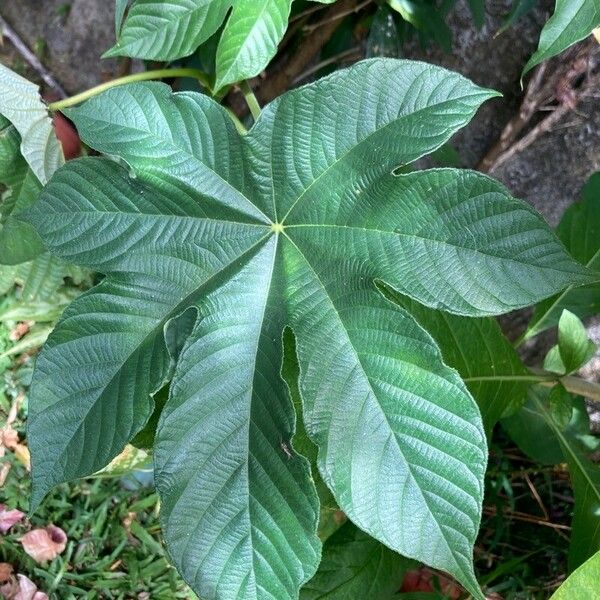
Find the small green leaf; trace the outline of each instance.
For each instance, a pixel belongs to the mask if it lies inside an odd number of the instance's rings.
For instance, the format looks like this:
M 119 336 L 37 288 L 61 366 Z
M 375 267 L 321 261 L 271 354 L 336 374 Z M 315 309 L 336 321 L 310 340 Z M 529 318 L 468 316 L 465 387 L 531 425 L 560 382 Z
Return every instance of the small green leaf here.
M 523 76 L 536 65 L 558 54 L 577 42 L 591 34 L 593 30 L 600 25 L 600 6 L 597 0 L 556 0 L 555 11 L 542 30 L 539 45 L 537 50 L 527 63 L 523 72 Z
M 348 600 L 352 599 L 385 600 L 392 600 L 402 583 L 405 573 L 415 563 L 390 550 L 375 539 L 360 531 L 353 523 L 348 522 L 330 537 L 324 545 L 320 567 L 316 574 L 300 591 L 300 600 Z
M 561 383 L 557 383 L 552 389 L 549 396 L 549 406 L 551 418 L 559 429 L 565 429 L 571 420 L 573 411 L 573 406 L 572 397 L 570 394 Z
M 551 597 L 550 600 L 589 600 L 594 597 L 597 591 L 600 578 L 600 552 L 598 552 L 591 557 L 574 572 L 567 579 Z
M 534 8 L 538 0 L 513 0 L 513 5 L 509 13 L 504 20 L 502 25 L 498 30 L 497 35 L 501 34 L 513 25 L 522 17 Z
M 560 352 L 559 345 L 554 345 L 547 354 L 544 360 L 543 366 L 546 371 L 557 374 L 562 375 L 566 374 L 566 368 L 562 359 Z
M 591 269 L 600 270 L 600 172 L 590 177 L 582 192 L 582 201 L 571 205 L 566 211 L 557 228 L 557 235 L 574 258 Z M 553 326 L 557 325 L 563 309 L 567 309 L 581 318 L 600 312 L 600 284 L 596 283 L 590 286 L 570 287 L 562 293 L 541 303 L 537 307 L 523 339 L 528 339 Z
M 117 22 L 117 43 L 105 56 L 128 56 L 145 59 L 170 61 L 191 55 L 198 47 L 216 33 L 226 19 L 216 53 L 216 73 L 215 92 L 225 86 L 257 75 L 263 70 L 274 55 L 287 28 L 292 0 L 183 0 L 169 0 L 160 2 L 155 0 L 134 0 L 130 7 L 127 17 L 121 26 L 125 0 L 118 0 Z M 332 0 L 319 0 L 329 4 Z
M 46 105 L 41 100 L 38 87 L 0 63 L 0 86 L 3 91 L 0 101 L 0 114 L 7 118 L 15 127 L 21 138 L 21 152 L 36 177 L 42 184 L 46 184 L 50 177 L 58 167 L 64 163 L 64 159 L 61 146 L 55 134 L 51 119 L 49 118 Z
M 563 368 L 562 372 L 553 368 L 547 369 L 562 374 L 568 374 L 577 371 L 588 362 L 596 354 L 597 347 L 595 343 L 589 339 L 587 332 L 583 324 L 579 318 L 568 310 L 564 310 L 559 320 L 558 333 L 558 349 Z M 555 365 L 551 366 L 560 366 L 557 360 Z
M 544 416 L 553 434 L 559 442 L 565 459 L 568 465 L 575 497 L 575 509 L 572 523 L 571 540 L 569 551 L 569 566 L 571 570 L 575 569 L 592 555 L 600 550 L 600 468 L 588 458 L 590 450 L 598 448 L 598 440 L 595 439 L 591 448 L 586 448 L 587 438 L 589 438 L 589 420 L 587 432 L 578 433 L 570 426 L 563 431 L 553 418 L 551 410 L 545 402 L 542 394 L 535 394 L 534 400 L 538 409 Z
M 274 55 L 287 27 L 292 0 L 239 0 L 235 4 L 221 37 L 217 52 L 217 77 L 215 85 L 216 91 L 226 85 L 258 75 Z
M 393 14 L 387 5 L 380 5 L 373 18 L 367 43 L 367 57 L 386 57 L 397 58 L 402 56 L 401 41 L 399 32 Z
M 427 37 L 436 41 L 445 51 L 450 52 L 452 47 L 452 35 L 450 30 L 440 13 L 437 7 L 424 4 L 411 0 L 386 0 L 391 8 L 399 13 L 404 20 L 412 25 Z

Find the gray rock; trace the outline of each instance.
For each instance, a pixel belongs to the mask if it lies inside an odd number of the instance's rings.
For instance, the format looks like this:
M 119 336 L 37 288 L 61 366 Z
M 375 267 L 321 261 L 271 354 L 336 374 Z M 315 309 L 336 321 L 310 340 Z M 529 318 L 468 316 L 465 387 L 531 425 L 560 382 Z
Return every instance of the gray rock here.
M 42 61 L 64 88 L 72 94 L 93 86 L 112 76 L 116 65 L 116 60 L 100 60 L 100 55 L 114 44 L 114 2 L 109 0 L 3 0 L 0 3 L 0 13 L 31 49 L 42 46 L 43 52 Z

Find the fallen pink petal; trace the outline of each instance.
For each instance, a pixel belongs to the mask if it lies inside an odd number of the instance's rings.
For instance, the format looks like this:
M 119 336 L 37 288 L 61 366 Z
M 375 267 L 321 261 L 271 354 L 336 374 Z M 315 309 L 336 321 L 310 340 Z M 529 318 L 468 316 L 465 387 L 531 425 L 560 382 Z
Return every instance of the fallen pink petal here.
M 28 578 L 25 575 L 19 574 L 17 576 L 19 584 L 18 591 L 12 600 L 49 600 L 48 595 L 38 590 L 37 586 Z
M 50 525 L 43 529 L 35 529 L 24 535 L 21 539 L 21 543 L 26 553 L 38 562 L 51 561 L 64 551 L 67 541 L 67 537 L 64 531 L 55 525 Z
M 21 511 L 16 509 L 10 510 L 5 510 L 4 505 L 0 505 L 0 532 L 5 535 L 15 524 L 20 522 L 26 515 Z

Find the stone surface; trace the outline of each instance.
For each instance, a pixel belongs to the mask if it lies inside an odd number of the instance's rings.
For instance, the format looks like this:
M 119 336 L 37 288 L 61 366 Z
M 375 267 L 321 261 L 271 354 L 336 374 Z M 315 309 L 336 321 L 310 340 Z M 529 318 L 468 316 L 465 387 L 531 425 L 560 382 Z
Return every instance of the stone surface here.
M 100 55 L 114 43 L 114 0 L 0 0 L 0 13 L 31 49 L 39 48 L 42 61 L 68 93 L 72 94 L 95 85 L 112 76 L 116 64 L 116 60 L 100 60 Z

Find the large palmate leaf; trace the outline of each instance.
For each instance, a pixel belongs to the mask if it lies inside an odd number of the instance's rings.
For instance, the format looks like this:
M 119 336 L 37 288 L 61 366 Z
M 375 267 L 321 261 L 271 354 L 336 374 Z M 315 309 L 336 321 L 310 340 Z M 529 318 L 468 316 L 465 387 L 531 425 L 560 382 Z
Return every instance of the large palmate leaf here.
M 539 63 L 552 57 L 565 50 L 572 45 L 590 35 L 594 29 L 600 25 L 600 3 L 596 0 L 556 0 L 554 13 L 545 25 L 541 34 L 538 49 L 525 65 L 523 75 Z
M 364 62 L 285 95 L 268 105 L 248 135 L 240 136 L 225 110 L 203 94 L 171 92 L 167 85 L 148 83 L 116 88 L 69 112 L 84 140 L 95 149 L 123 159 L 130 171 L 105 158 L 77 159 L 59 171 L 26 216 L 58 256 L 105 273 L 103 283 L 71 304 L 37 361 L 30 404 L 29 435 L 34 474 L 34 507 L 54 483 L 91 473 L 106 465 L 145 424 L 153 412 L 153 395 L 172 379 L 155 438 L 156 484 L 162 499 L 162 520 L 169 552 L 186 579 L 202 598 L 292 599 L 317 568 L 320 547 L 316 535 L 318 504 L 307 461 L 293 450 L 295 412 L 281 374 L 283 327 L 290 326 L 296 336 L 305 429 L 318 448 L 318 470 L 342 509 L 358 527 L 393 550 L 452 573 L 474 596 L 481 598 L 470 559 L 481 513 L 486 446 L 479 410 L 456 372 L 444 365 L 437 345 L 408 312 L 385 299 L 374 284 L 378 280 L 430 307 L 468 315 L 488 315 L 531 304 L 572 284 L 587 284 L 594 278 L 570 257 L 538 215 L 495 182 L 477 173 L 446 169 L 398 175 L 396 168 L 436 149 L 469 120 L 482 102 L 495 95 L 448 71 L 420 63 L 382 59 Z
M 530 375 L 513 347 L 504 336 L 497 322 L 490 317 L 476 318 L 469 318 L 431 309 L 393 291 L 385 291 L 388 297 L 411 313 L 422 326 L 431 333 L 440 348 L 444 361 L 459 372 L 477 403 L 480 409 L 486 434 L 490 436 L 494 426 L 502 416 L 509 414 L 522 406 L 528 387 L 536 378 Z
M 116 46 L 107 52 L 106 56 L 122 55 L 157 60 L 172 60 L 190 55 L 205 41 L 217 31 L 227 17 L 216 55 L 216 89 L 259 74 L 274 55 L 287 27 L 292 0 L 189 0 L 171 0 L 165 1 L 135 0 L 120 31 Z M 332 0 L 317 0 L 329 4 Z
M 600 268 L 600 172 L 591 176 L 582 193 L 582 201 L 571 205 L 565 212 L 557 228 L 557 234 L 566 247 L 577 260 L 588 267 L 596 270 Z M 587 286 L 569 288 L 560 294 L 542 302 L 537 306 L 524 337 L 524 340 L 534 336 L 548 328 L 557 325 L 564 308 L 583 318 L 600 312 L 600 283 Z

